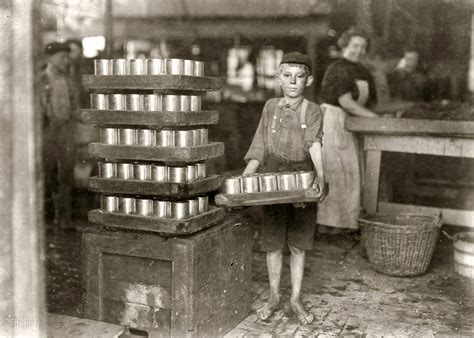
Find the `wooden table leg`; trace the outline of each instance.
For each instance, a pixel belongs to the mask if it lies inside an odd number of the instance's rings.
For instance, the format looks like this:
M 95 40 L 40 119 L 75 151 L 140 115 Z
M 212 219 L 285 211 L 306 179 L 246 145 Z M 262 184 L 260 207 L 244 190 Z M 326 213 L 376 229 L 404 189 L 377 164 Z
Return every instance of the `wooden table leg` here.
M 380 173 L 380 168 L 382 151 L 378 150 L 367 150 L 365 180 L 363 195 L 363 207 L 367 213 L 371 214 L 375 214 L 377 212 L 378 200 L 379 187 Z

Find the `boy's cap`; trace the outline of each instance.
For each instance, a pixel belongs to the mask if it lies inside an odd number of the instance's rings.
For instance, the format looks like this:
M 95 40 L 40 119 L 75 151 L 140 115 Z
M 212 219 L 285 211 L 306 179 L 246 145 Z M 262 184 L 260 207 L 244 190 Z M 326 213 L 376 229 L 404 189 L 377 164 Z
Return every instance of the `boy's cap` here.
M 282 59 L 280 64 L 289 63 L 294 63 L 306 65 L 309 69 L 311 72 L 312 64 L 311 60 L 307 55 L 297 52 L 290 52 L 292 53 L 287 53 L 283 55 Z
M 47 44 L 44 51 L 46 55 L 52 55 L 58 52 L 64 51 L 69 52 L 70 50 L 69 44 L 57 42 L 53 42 L 48 44 Z

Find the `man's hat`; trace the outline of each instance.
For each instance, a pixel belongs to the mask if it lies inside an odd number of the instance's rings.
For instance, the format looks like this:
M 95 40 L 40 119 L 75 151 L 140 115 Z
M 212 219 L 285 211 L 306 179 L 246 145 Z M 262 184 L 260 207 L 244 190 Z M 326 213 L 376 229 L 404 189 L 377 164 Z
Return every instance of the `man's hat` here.
M 306 65 L 309 69 L 311 72 L 312 64 L 311 60 L 307 55 L 297 52 L 290 52 L 292 53 L 287 53 L 283 55 L 282 59 L 280 64 L 289 63 L 294 63 Z
M 48 44 L 47 44 L 44 51 L 46 55 L 52 55 L 58 52 L 64 51 L 69 52 L 70 50 L 70 48 L 67 43 L 53 42 Z

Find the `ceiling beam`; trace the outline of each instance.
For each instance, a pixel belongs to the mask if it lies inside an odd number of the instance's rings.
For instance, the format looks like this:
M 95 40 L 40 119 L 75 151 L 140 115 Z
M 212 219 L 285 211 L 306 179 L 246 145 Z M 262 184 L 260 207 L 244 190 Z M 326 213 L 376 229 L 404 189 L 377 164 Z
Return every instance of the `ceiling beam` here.
M 188 20 L 166 19 L 122 18 L 114 18 L 114 36 L 119 39 L 134 39 L 138 38 L 147 39 L 171 39 L 204 38 L 216 39 L 223 38 L 228 38 L 232 39 L 236 34 L 251 38 L 301 37 L 314 33 L 318 35 L 325 35 L 328 29 L 328 23 L 325 16 L 312 16 L 314 17 L 298 18 L 260 19 L 241 19 L 237 18 L 219 19 L 198 19 Z

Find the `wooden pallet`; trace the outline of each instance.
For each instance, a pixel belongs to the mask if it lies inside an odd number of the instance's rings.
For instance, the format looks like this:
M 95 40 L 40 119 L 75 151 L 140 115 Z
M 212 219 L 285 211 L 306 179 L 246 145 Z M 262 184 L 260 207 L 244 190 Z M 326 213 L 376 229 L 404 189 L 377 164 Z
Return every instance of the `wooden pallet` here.
M 131 126 L 136 125 L 143 126 L 147 126 L 151 129 L 160 129 L 164 127 L 186 127 L 206 125 L 216 125 L 219 119 L 219 115 L 217 111 L 212 110 L 192 111 L 180 111 L 176 112 L 166 111 L 158 111 L 154 112 L 146 111 L 105 110 L 84 109 L 80 111 L 78 118 L 81 122 L 94 124 L 100 126 L 118 126 L 127 125 Z
M 248 225 L 242 224 L 242 219 L 235 217 L 229 217 L 213 227 L 189 236 L 166 238 L 157 234 L 89 228 L 84 233 L 83 239 L 84 245 L 85 294 L 84 317 L 123 325 L 148 332 L 149 337 L 212 337 L 223 336 L 248 315 L 251 301 L 251 265 L 252 231 Z
M 121 159 L 152 161 L 158 161 L 171 164 L 176 163 L 188 163 L 197 162 L 222 156 L 224 153 L 224 143 L 220 142 L 213 142 L 205 145 L 188 147 L 168 147 L 146 146 L 111 145 L 100 143 L 90 143 L 88 149 L 91 155 L 100 158 Z
M 222 208 L 209 206 L 209 211 L 190 218 L 181 220 L 160 218 L 155 217 L 104 212 L 98 209 L 89 211 L 88 218 L 90 222 L 101 225 L 121 229 L 137 230 L 158 233 L 162 235 L 171 236 L 184 235 L 191 234 L 214 225 L 224 218 L 225 212 Z
M 180 75 L 106 75 L 83 75 L 83 86 L 88 89 L 93 90 L 105 89 L 106 90 L 138 90 L 142 92 L 145 90 L 154 91 L 194 91 L 198 92 L 211 91 L 215 91 L 221 88 L 223 83 L 223 78 L 211 77 L 200 77 Z
M 216 194 L 215 201 L 216 205 L 231 207 L 245 206 L 266 205 L 278 204 L 297 203 L 310 203 L 319 202 L 319 198 L 316 198 L 316 191 L 312 189 L 305 189 L 307 190 L 282 191 L 249 193 L 231 194 Z M 329 186 L 326 182 L 326 193 L 329 193 Z
M 98 177 L 90 177 L 88 183 L 88 187 L 90 191 L 101 193 L 131 194 L 138 195 L 149 195 L 182 198 L 194 196 L 217 190 L 221 187 L 222 180 L 219 175 L 213 175 L 208 177 L 187 183 L 167 183 L 151 181 L 135 180 L 127 180 L 115 178 L 109 179 Z

